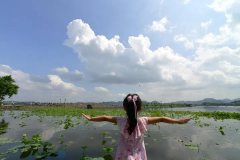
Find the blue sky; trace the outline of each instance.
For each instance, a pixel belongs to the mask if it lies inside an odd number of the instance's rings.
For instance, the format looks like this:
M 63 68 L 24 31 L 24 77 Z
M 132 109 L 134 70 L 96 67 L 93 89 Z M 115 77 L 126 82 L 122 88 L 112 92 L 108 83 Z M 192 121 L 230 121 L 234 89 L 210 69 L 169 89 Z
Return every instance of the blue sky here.
M 186 0 L 176 1 L 172 0 L 166 1 L 162 0 L 156 1 L 93 1 L 50 1 L 44 0 L 35 2 L 28 0 L 26 1 L 2 1 L 0 7 L 0 66 L 0 76 L 11 74 L 20 86 L 19 94 L 11 99 L 20 100 L 51 101 L 56 101 L 61 97 L 67 97 L 71 101 L 101 101 L 120 100 L 130 92 L 136 92 L 147 100 L 171 101 L 180 100 L 196 100 L 209 97 L 217 98 L 237 98 L 240 92 L 235 88 L 240 86 L 240 76 L 239 41 L 236 36 L 240 34 L 239 19 L 235 18 L 240 13 L 235 9 L 239 4 L 239 0 L 233 0 L 228 2 L 221 0 L 204 1 Z M 92 36 L 85 32 L 86 28 L 94 32 L 94 36 L 87 40 L 88 44 L 79 41 L 78 45 L 73 43 L 73 37 L 69 37 L 67 33 L 71 32 L 75 38 L 83 35 Z M 117 35 L 121 38 L 117 39 L 117 44 L 112 44 L 109 40 Z M 111 46 L 116 47 L 115 45 L 123 46 L 123 51 L 117 47 L 115 55 Z M 75 26 L 70 29 L 66 28 L 72 21 Z M 65 44 L 67 39 L 71 39 L 71 44 Z M 108 48 L 101 49 L 100 43 Z M 106 40 L 97 38 L 102 35 Z M 77 29 L 81 30 L 81 34 L 77 33 Z M 127 73 L 131 68 L 133 73 Z M 129 44 L 129 38 L 133 37 Z M 62 95 L 57 93 L 61 91 Z

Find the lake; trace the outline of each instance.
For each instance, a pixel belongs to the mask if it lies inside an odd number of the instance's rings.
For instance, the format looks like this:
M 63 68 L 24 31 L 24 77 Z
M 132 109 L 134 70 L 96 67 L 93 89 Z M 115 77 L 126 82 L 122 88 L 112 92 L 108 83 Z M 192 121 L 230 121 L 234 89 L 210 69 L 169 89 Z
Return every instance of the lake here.
M 226 106 L 228 107 L 224 106 L 197 106 L 195 107 L 191 107 L 175 108 L 166 108 L 166 110 L 171 110 L 186 111 L 195 111 L 210 112 L 218 111 L 223 112 L 235 112 L 240 113 L 240 106 Z
M 116 125 L 105 122 L 89 122 L 80 116 L 68 118 L 65 116 L 54 116 L 24 115 L 22 111 L 3 111 L 0 117 L 1 127 L 1 134 L 0 138 L 6 138 L 19 141 L 8 144 L 3 140 L 0 150 L 1 155 L 9 149 L 20 144 L 24 134 L 26 134 L 28 139 L 31 139 L 34 134 L 42 135 L 41 140 L 52 143 L 52 148 L 56 149 L 57 155 L 54 157 L 47 155 L 45 159 L 79 160 L 82 156 L 97 157 L 103 157 L 108 155 L 107 159 L 115 158 L 119 138 L 120 134 Z M 195 120 L 191 120 L 188 124 L 181 125 L 173 124 L 159 123 L 156 125 L 148 125 L 148 130 L 145 134 L 145 142 L 148 159 L 153 160 L 159 159 L 164 160 L 200 160 L 204 159 L 219 160 L 235 160 L 239 159 L 240 140 L 240 121 L 232 119 L 214 120 L 213 118 L 199 117 Z M 215 111 L 228 112 L 240 112 L 240 107 L 223 107 L 200 106 L 194 107 L 167 109 L 166 110 L 213 112 Z M 31 154 L 19 149 L 9 153 L 3 154 L 1 158 L 13 160 L 21 158 L 31 160 L 36 158 Z M 113 148 L 112 153 L 106 153 L 107 148 Z M 38 151 L 40 155 L 44 151 L 40 149 Z M 185 115 L 184 118 L 190 117 L 192 115 Z M 69 128 L 65 129 L 67 123 Z M 70 126 L 74 123 L 74 127 Z

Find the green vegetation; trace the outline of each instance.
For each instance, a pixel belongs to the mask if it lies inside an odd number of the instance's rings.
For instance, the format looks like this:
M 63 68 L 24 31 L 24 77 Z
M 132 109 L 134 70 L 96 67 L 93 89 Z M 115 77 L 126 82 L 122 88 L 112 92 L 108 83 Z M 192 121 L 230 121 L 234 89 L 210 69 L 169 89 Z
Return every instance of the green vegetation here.
M 14 85 L 15 81 L 16 80 L 12 79 L 11 75 L 6 76 L 0 77 L 0 104 L 2 100 L 3 101 L 5 96 L 9 96 L 9 98 L 13 96 L 13 95 L 18 93 L 18 88 L 19 88 L 15 83 Z
M 201 104 L 204 106 L 240 106 L 240 101 L 234 101 L 230 103 L 215 103 L 205 102 Z
M 21 142 L 21 144 L 15 146 L 9 149 L 5 152 L 1 153 L 0 156 L 3 156 L 9 153 L 16 153 L 20 150 L 22 154 L 20 155 L 20 159 L 26 158 L 30 156 L 30 155 L 35 156 L 36 159 L 40 160 L 45 158 L 48 156 L 55 157 L 57 156 L 57 152 L 56 148 L 52 147 L 51 148 L 52 144 L 53 143 L 40 141 L 42 136 L 38 134 L 32 136 L 32 140 L 28 140 L 26 134 L 23 134 L 23 136 L 22 141 L 14 141 L 10 139 L 6 138 L 0 138 L 0 145 L 7 144 L 17 143 Z M 39 150 L 42 150 L 42 152 L 39 152 Z
M 126 116 L 125 111 L 123 110 L 97 110 L 81 109 L 70 107 L 39 107 L 41 108 L 35 107 L 31 107 L 33 108 L 21 108 L 24 112 L 20 113 L 22 114 L 17 116 L 20 117 L 28 117 L 33 115 L 37 115 L 41 118 L 43 116 L 70 116 L 64 121 L 59 121 L 60 124 L 64 123 L 67 130 L 68 127 L 73 127 L 71 119 L 71 117 L 82 117 L 81 113 L 83 113 L 83 112 L 88 115 L 95 116 L 103 115 L 116 116 Z M 234 113 L 236 112 L 231 113 L 227 112 L 205 112 L 199 111 L 195 112 L 191 111 L 181 111 L 161 110 L 143 110 L 140 112 L 140 116 L 154 117 L 159 116 L 177 117 L 188 116 L 194 119 L 198 119 L 198 117 L 203 117 L 212 118 L 216 120 L 233 119 L 240 120 L 240 113 Z M 0 111 L 3 110 L 5 109 L 3 107 Z M 202 124 L 205 125 L 209 125 L 207 124 Z M 11 109 L 14 110 L 14 108 Z
M 195 105 L 183 103 L 163 103 L 155 102 L 157 103 L 149 102 L 143 102 L 143 109 L 151 109 L 155 110 L 153 109 L 170 108 L 185 107 L 192 107 Z
M 86 130 L 92 127 L 92 129 L 96 130 L 92 123 L 84 119 L 81 114 L 83 112 L 88 115 L 95 116 L 101 115 L 122 116 L 126 115 L 124 110 L 113 110 L 109 109 L 104 110 L 88 109 L 82 109 L 71 107 L 11 107 L 11 109 L 6 112 L 12 119 L 16 119 L 16 127 L 29 127 L 29 120 L 33 117 L 35 118 L 35 122 L 42 123 L 50 122 L 51 125 L 59 127 L 63 130 L 68 130 L 68 132 L 80 125 L 81 130 Z M 239 137 L 239 127 L 234 128 L 225 124 L 213 125 L 213 120 L 218 121 L 217 124 L 221 123 L 224 119 L 231 119 L 240 120 L 240 113 L 218 112 L 201 112 L 161 110 L 142 110 L 139 116 L 144 117 L 166 116 L 174 118 L 188 117 L 192 119 L 192 125 L 196 133 L 203 131 L 209 131 L 212 127 L 212 132 L 228 140 L 231 138 L 229 132 L 230 130 Z M 32 139 L 28 139 L 26 134 L 24 134 L 22 140 L 15 140 L 0 137 L 0 146 L 3 145 L 13 144 L 12 148 L 8 149 L 0 154 L 0 157 L 15 153 L 22 152 L 19 159 L 23 159 L 33 155 L 37 159 L 43 159 L 47 157 L 54 157 L 58 156 L 58 151 L 61 149 L 65 150 L 68 145 L 72 144 L 76 145 L 76 137 L 70 137 L 70 141 L 64 144 L 65 138 L 69 136 L 61 133 L 57 135 L 57 140 L 55 145 L 50 142 L 43 142 L 41 139 L 42 136 L 36 132 L 32 137 Z M 105 131 L 99 131 L 98 135 L 102 134 L 100 138 L 95 135 L 89 134 L 88 143 L 78 144 L 79 150 L 83 151 L 79 155 L 80 160 L 113 160 L 113 155 L 117 141 L 116 137 L 117 133 L 112 133 L 111 130 L 109 132 Z M 175 137 L 172 136 L 172 132 L 165 134 L 163 131 L 165 125 L 161 124 L 161 130 L 159 123 L 154 126 L 151 126 L 159 129 L 160 137 L 152 136 L 150 133 L 150 129 L 145 133 L 144 137 L 152 140 L 145 142 L 146 147 L 153 145 L 150 143 L 162 143 L 159 141 L 175 140 L 173 141 L 185 148 L 191 152 L 199 152 L 201 149 L 201 143 L 187 133 L 182 134 L 182 131 L 184 131 L 185 127 L 176 125 L 180 134 L 176 133 Z M 90 144 L 91 142 L 100 144 L 99 153 L 100 156 L 96 157 L 90 157 L 93 148 Z M 5 134 L 7 132 L 9 123 L 3 119 L 0 123 L 0 128 L 1 134 Z M 222 146 L 224 142 L 220 141 L 207 142 L 214 147 Z M 6 109 L 5 107 L 0 109 L 0 116 L 3 117 L 5 113 Z M 209 121 L 205 119 L 207 119 L 212 119 Z M 85 133 L 79 133 L 82 135 Z M 168 127 L 172 125 L 168 125 Z
M 5 121 L 3 118 L 2 121 L 0 123 L 0 135 L 7 133 L 7 129 L 9 124 L 9 122 L 5 122 Z

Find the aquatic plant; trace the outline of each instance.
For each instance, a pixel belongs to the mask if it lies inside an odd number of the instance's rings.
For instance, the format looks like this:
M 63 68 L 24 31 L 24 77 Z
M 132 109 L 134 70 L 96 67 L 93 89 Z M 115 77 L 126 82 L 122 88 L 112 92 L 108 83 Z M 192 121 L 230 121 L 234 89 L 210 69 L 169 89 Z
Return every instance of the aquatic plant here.
M 5 152 L 1 153 L 1 155 L 5 155 L 9 153 L 15 153 L 19 151 L 19 150 L 23 153 L 20 155 L 20 159 L 26 158 L 30 156 L 30 155 L 35 156 L 36 159 L 43 159 L 47 157 L 47 156 L 56 157 L 57 155 L 57 149 L 53 148 L 55 147 L 51 147 L 52 145 L 52 143 L 48 142 L 43 142 L 41 139 L 42 136 L 38 134 L 33 135 L 31 140 L 28 139 L 26 134 L 23 134 L 23 137 L 20 145 L 17 145 L 9 149 Z M 21 141 L 14 141 L 10 139 L 4 138 L 6 139 L 1 139 L 1 144 L 10 144 L 14 142 L 16 143 Z M 42 152 L 39 151 L 41 148 Z
M 237 137 L 239 133 L 237 126 L 238 121 L 234 121 L 235 125 L 233 127 L 231 123 L 227 124 L 223 123 L 225 119 L 231 119 L 240 120 L 240 113 L 219 112 L 183 111 L 159 110 L 142 110 L 139 116 L 146 116 L 150 117 L 161 116 L 167 116 L 176 118 L 187 117 L 192 118 L 191 124 L 187 124 L 186 126 L 182 126 L 175 124 L 177 130 L 168 132 L 167 128 L 171 128 L 172 125 L 168 125 L 168 127 L 161 123 L 149 127 L 148 132 L 145 133 L 144 137 L 146 137 L 146 147 L 152 143 L 158 143 L 167 139 L 173 140 L 173 136 L 175 136 L 175 141 L 182 142 L 178 144 L 183 146 L 191 152 L 188 148 L 195 150 L 198 149 L 199 153 L 200 146 L 197 135 L 194 139 L 184 130 L 188 130 L 190 126 L 194 126 L 193 129 L 197 130 L 196 135 L 200 133 L 209 133 L 212 129 L 216 130 L 212 134 L 219 134 L 223 135 L 222 138 L 227 138 L 227 141 L 223 142 L 216 140 L 206 143 L 212 147 L 217 147 L 226 143 L 235 143 L 229 139 L 232 138 L 224 134 L 228 131 L 234 131 Z M 90 110 L 70 107 L 69 108 L 63 107 L 49 107 L 41 108 L 34 107 L 30 108 L 21 108 L 21 110 L 6 112 L 18 122 L 16 126 L 25 126 L 31 116 L 38 116 L 39 118 L 34 117 L 37 122 L 52 123 L 53 127 L 63 127 L 70 130 L 77 125 L 83 124 L 85 126 L 81 126 L 81 130 L 95 130 L 99 127 L 93 126 L 93 122 L 86 121 L 80 114 L 83 112 L 91 116 L 105 115 L 120 116 L 125 116 L 125 112 L 122 110 L 98 110 L 94 109 Z M 30 140 L 23 136 L 23 140 L 19 142 L 6 138 L 0 138 L 0 145 L 15 143 L 15 146 L 2 153 L 2 157 L 8 153 L 13 153 L 22 152 L 22 158 L 28 156 L 34 156 L 39 158 L 43 158 L 46 156 L 51 156 L 51 152 L 57 149 L 50 143 L 41 142 L 41 135 L 36 134 Z M 111 147 L 115 146 L 116 141 L 114 135 L 118 134 L 104 131 L 102 134 L 102 138 L 99 143 L 104 147 L 98 149 L 105 154 L 104 156 L 95 158 L 90 156 L 92 152 L 88 152 L 89 156 L 85 156 L 85 153 L 88 148 L 93 149 L 88 143 L 89 146 L 83 146 L 83 156 L 81 159 L 95 160 L 100 159 L 111 159 Z M 57 145 L 66 147 L 74 141 L 70 141 L 64 144 L 64 135 L 62 134 L 56 136 L 60 138 L 58 140 Z M 152 127 L 159 130 L 160 137 L 152 135 Z M 92 142 L 98 141 L 97 136 L 89 135 L 88 140 Z M 116 126 L 112 125 L 113 130 L 118 130 Z M 0 110 L 0 115 L 6 111 L 0 109 Z M 218 122 L 211 122 L 214 120 Z M 173 135 L 174 133 L 180 135 Z M 43 149 L 45 145 L 45 152 Z M 18 143 L 23 143 L 19 145 Z
M 2 121 L 0 123 L 0 135 L 7 133 L 8 125 L 9 127 L 9 122 L 6 122 L 3 118 Z
M 46 107 L 44 108 L 40 107 L 40 108 L 36 107 L 33 107 L 29 108 L 23 108 L 22 111 L 27 111 L 22 113 L 20 116 L 21 118 L 25 118 L 33 115 L 37 115 L 42 117 L 45 116 L 66 116 L 79 117 L 83 111 L 86 115 L 96 116 L 101 115 L 122 116 L 126 116 L 125 111 L 123 110 L 100 110 L 94 109 L 90 110 L 86 109 L 80 109 L 72 107 Z M 195 111 L 197 112 L 191 111 L 180 111 L 162 110 L 158 110 L 158 112 L 155 111 L 157 110 L 143 110 L 140 112 L 140 116 L 147 116 L 151 117 L 160 116 L 179 117 L 184 116 L 191 116 L 192 119 L 197 119 L 200 117 L 212 118 L 216 120 L 233 119 L 240 120 L 240 113 L 231 112 L 221 112 L 217 111 L 213 112 L 209 112 Z

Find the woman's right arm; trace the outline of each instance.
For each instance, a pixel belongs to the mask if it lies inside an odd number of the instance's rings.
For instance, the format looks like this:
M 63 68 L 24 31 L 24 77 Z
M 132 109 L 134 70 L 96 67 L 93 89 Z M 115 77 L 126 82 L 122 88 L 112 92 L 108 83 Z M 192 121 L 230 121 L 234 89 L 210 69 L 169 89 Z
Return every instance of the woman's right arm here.
M 161 122 L 175 124 L 183 124 L 187 123 L 192 119 L 183 119 L 179 120 L 170 118 L 168 117 L 148 117 L 148 124 L 153 124 Z

